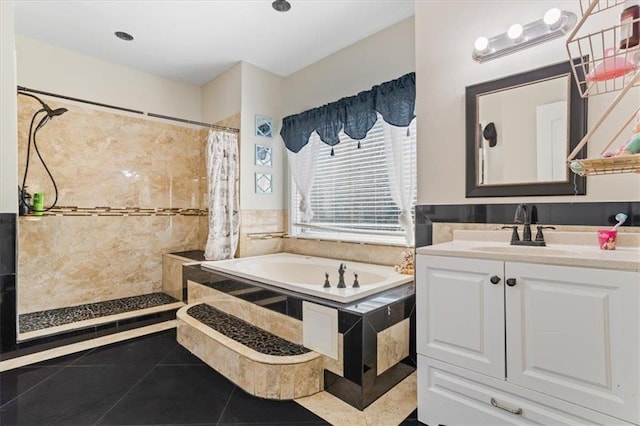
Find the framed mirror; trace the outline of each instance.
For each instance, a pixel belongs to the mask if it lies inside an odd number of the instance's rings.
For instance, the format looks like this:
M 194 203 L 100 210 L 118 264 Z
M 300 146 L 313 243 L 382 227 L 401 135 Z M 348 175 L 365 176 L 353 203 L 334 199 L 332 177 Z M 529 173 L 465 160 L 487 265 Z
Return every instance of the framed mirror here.
M 581 98 L 572 74 L 571 64 L 567 61 L 511 76 L 466 87 L 466 197 L 534 196 L 547 195 L 586 195 L 586 179 L 571 172 L 567 166 L 566 158 L 587 132 L 587 99 Z

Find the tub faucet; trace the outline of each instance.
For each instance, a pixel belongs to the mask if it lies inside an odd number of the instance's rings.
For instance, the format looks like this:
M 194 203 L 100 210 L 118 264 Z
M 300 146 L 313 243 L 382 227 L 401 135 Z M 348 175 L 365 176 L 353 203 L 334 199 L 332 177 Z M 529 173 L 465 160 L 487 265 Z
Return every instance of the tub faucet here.
M 337 288 L 346 288 L 346 285 L 344 279 L 344 274 L 347 268 L 345 264 L 341 263 L 338 270 L 339 278 L 337 286 Z

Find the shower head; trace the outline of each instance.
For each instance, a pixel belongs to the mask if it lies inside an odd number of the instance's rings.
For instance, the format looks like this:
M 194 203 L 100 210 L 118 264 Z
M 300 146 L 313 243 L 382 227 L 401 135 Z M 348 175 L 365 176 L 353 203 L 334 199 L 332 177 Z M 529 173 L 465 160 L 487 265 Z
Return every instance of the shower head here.
M 45 109 L 50 118 L 51 117 L 52 117 L 61 115 L 68 111 L 66 108 L 58 108 L 54 110 L 52 110 L 47 106 L 46 105 Z
M 38 97 L 32 94 L 24 92 L 18 88 L 18 94 L 31 97 L 37 100 L 41 104 L 42 108 L 47 114 L 48 117 L 50 118 L 61 115 L 68 111 L 66 108 L 58 108 L 53 110 L 43 101 Z

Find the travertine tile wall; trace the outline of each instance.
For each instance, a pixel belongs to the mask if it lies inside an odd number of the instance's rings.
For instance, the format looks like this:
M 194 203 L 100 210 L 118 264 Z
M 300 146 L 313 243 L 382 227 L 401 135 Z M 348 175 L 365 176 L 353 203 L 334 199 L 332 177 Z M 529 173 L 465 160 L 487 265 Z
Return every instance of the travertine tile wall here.
M 46 99 L 51 108 L 66 107 L 68 112 L 51 120 L 37 135 L 38 146 L 59 187 L 58 206 L 194 209 L 202 209 L 205 190 L 204 151 L 207 129 L 185 127 L 70 103 L 66 104 Z M 202 231 L 207 219 L 198 215 L 187 216 L 179 214 L 109 215 L 95 213 L 88 216 L 47 216 L 37 219 L 21 217 L 19 223 L 18 314 L 161 291 L 162 253 L 203 248 L 206 236 Z M 19 162 L 20 183 L 24 169 L 29 123 L 33 114 L 39 107 L 36 101 L 22 96 L 18 98 Z M 33 149 L 28 181 L 29 191 L 45 191 L 45 207 L 53 201 L 53 188 Z

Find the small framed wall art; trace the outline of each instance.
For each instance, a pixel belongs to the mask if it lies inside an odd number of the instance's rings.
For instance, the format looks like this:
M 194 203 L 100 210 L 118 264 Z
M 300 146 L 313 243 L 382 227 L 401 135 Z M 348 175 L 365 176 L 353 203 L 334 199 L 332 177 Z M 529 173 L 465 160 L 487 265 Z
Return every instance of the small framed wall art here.
M 272 148 L 267 146 L 256 144 L 255 147 L 255 165 L 259 166 L 272 167 Z
M 273 192 L 272 179 L 272 175 L 265 173 L 255 173 L 255 192 L 258 194 L 265 194 Z
M 255 135 L 260 137 L 273 138 L 273 121 L 271 117 L 264 116 L 260 115 L 255 115 Z

